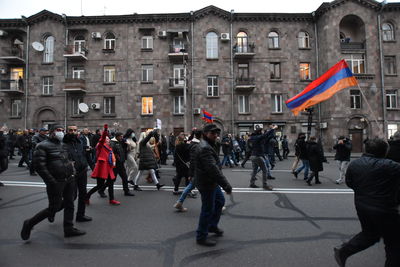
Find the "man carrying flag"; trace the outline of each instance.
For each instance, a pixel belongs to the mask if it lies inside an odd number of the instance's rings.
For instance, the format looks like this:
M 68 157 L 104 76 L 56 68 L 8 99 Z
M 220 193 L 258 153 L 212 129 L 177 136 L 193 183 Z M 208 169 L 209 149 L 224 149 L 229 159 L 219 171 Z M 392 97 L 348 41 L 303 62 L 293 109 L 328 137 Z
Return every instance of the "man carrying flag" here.
M 330 98 L 336 93 L 345 88 L 356 86 L 358 85 L 357 81 L 352 72 L 349 68 L 345 60 L 341 60 L 320 77 L 309 84 L 302 92 L 295 96 L 285 102 L 287 106 L 294 114 L 296 116 L 302 111 L 309 107 L 313 106 Z

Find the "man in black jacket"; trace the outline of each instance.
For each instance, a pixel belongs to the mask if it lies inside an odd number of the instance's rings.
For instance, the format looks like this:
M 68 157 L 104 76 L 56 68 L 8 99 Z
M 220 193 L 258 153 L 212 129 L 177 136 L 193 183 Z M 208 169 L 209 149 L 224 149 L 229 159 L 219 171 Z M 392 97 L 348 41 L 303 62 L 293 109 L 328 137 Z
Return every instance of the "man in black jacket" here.
M 346 259 L 352 255 L 368 248 L 376 243 L 383 237 L 386 254 L 386 267 L 396 267 L 400 266 L 400 215 L 399 211 L 400 201 L 400 164 L 394 161 L 385 158 L 388 150 L 388 145 L 383 139 L 375 138 L 365 142 L 365 149 L 366 153 L 360 158 L 350 163 L 346 173 L 346 184 L 354 190 L 355 201 L 355 205 L 361 225 L 362 231 L 347 242 L 338 247 L 334 248 L 335 258 L 340 266 L 345 266 Z
M 78 201 L 76 217 L 76 222 L 83 222 L 92 221 L 91 217 L 85 215 L 85 211 L 86 205 L 85 203 L 87 191 L 87 176 L 88 164 L 83 146 L 78 136 L 78 131 L 77 126 L 73 125 L 68 126 L 68 130 L 63 140 L 64 148 L 68 153 L 69 159 L 74 163 L 74 167 L 76 172 L 75 177 L 75 181 L 77 193 L 75 191 L 75 200 L 78 195 Z
M 8 169 L 8 145 L 5 135 L 4 137 L 4 132 L 3 128 L 1 129 L 0 130 L 0 173 L 1 173 Z M 3 186 L 4 184 L 0 182 L 0 186 Z
M 120 176 L 122 180 L 123 188 L 125 197 L 126 196 L 134 196 L 134 194 L 133 193 L 129 191 L 128 183 L 128 179 L 126 169 L 124 164 L 126 159 L 126 150 L 124 149 L 123 140 L 123 133 L 119 132 L 117 132 L 114 137 L 110 142 L 110 144 L 116 159 L 116 166 L 113 171 L 114 171 L 115 177 Z
M 32 138 L 30 134 L 29 136 L 29 131 L 25 129 L 23 132 L 23 135 L 19 136 L 17 140 L 17 144 L 19 148 L 22 155 L 22 156 L 18 165 L 18 167 L 23 167 L 23 163 L 25 162 L 29 168 L 30 172 L 31 175 L 35 175 L 33 166 L 31 166 L 31 162 L 29 160 L 29 155 L 30 151 L 32 148 Z
M 297 178 L 299 173 L 304 169 L 304 180 L 308 180 L 309 168 L 310 170 L 308 155 L 307 150 L 306 135 L 304 134 L 299 135 L 299 136 L 297 140 L 296 141 L 295 148 L 296 146 L 296 152 L 298 153 L 298 157 L 302 162 L 302 166 L 299 167 L 293 171 L 293 174 L 297 180 Z
M 390 148 L 388 153 L 387 158 L 395 161 L 400 163 L 400 131 L 398 131 L 393 135 L 393 139 L 388 141 Z
M 352 146 L 351 141 L 343 136 L 339 136 L 337 143 L 332 148 L 336 150 L 335 159 L 338 163 L 339 167 L 339 179 L 335 180 L 337 184 L 341 184 L 344 181 L 347 168 L 350 162 L 350 158 Z
M 205 246 L 216 246 L 216 241 L 207 239 L 208 233 L 214 233 L 218 236 L 223 236 L 223 231 L 218 226 L 222 210 L 225 203 L 225 199 L 221 190 L 221 186 L 227 194 L 231 194 L 232 190 L 231 186 L 223 174 L 220 166 L 219 158 L 213 146 L 221 130 L 214 124 L 207 124 L 203 129 L 203 138 L 200 142 L 196 156 L 195 177 L 194 182 L 201 195 L 202 204 L 196 238 L 197 244 Z
M 20 237 L 24 240 L 28 240 L 32 229 L 35 225 L 47 218 L 54 218 L 55 213 L 64 208 L 64 236 L 69 237 L 81 235 L 86 233 L 73 227 L 74 205 L 74 197 L 75 185 L 74 168 L 73 163 L 69 160 L 67 151 L 63 148 L 62 141 L 64 137 L 64 130 L 62 125 L 55 125 L 51 128 L 49 139 L 42 142 L 36 147 L 33 158 L 33 163 L 36 170 L 46 184 L 46 189 L 49 203 L 48 207 L 38 213 L 31 218 L 24 221 Z

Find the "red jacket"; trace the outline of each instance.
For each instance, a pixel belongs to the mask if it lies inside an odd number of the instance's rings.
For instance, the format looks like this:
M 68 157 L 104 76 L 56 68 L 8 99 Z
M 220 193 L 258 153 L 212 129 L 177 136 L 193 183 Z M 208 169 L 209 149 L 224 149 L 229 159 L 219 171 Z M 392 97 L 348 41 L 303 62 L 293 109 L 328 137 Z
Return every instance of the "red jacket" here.
M 97 145 L 96 146 L 96 153 L 97 159 L 95 167 L 91 175 L 92 178 L 98 178 L 107 179 L 109 176 L 112 180 L 116 178 L 113 171 L 113 168 L 115 168 L 115 157 L 112 151 L 112 148 L 105 143 L 108 133 L 107 128 L 105 128 L 101 137 Z

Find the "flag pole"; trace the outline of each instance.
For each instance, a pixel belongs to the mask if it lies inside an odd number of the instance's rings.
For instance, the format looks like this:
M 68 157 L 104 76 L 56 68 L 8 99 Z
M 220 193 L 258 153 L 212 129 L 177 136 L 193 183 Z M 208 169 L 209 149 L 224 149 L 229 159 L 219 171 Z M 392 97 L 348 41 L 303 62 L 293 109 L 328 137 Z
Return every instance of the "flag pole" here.
M 357 84 L 359 89 L 366 103 L 371 115 L 379 128 L 380 134 L 382 134 L 382 137 L 385 138 L 383 130 L 381 125 L 379 124 L 375 114 L 370 105 L 368 100 L 360 86 L 358 82 Z

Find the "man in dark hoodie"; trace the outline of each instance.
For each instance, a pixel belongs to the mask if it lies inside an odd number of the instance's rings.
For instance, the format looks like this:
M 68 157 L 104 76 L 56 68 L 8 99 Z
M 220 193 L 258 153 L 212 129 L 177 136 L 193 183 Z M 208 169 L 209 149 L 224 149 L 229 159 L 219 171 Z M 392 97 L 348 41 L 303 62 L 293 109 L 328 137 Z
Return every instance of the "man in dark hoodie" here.
M 393 139 L 388 141 L 390 148 L 388 153 L 387 158 L 395 161 L 400 163 L 400 131 L 398 131 L 393 135 Z

